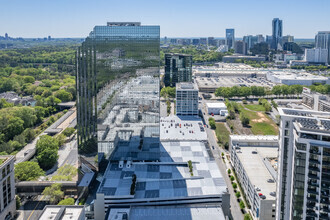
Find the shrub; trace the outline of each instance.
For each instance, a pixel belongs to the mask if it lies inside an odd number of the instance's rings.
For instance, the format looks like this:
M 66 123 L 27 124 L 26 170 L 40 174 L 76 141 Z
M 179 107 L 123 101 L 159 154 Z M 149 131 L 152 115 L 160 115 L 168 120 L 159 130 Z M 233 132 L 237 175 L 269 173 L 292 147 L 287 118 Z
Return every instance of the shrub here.
M 240 192 L 238 192 L 240 191 L 236 192 L 235 196 L 238 198 L 241 196 Z
M 228 169 L 227 172 L 229 174 L 231 174 L 231 169 Z
M 236 179 L 235 178 L 234 176 L 231 176 L 230 179 L 232 182 Z M 234 186 L 233 185 L 233 187 L 234 187 Z M 236 187 L 237 187 L 237 186 L 236 185 Z
M 250 120 L 242 111 L 240 114 L 240 119 L 242 123 L 243 126 L 247 126 L 249 124 Z
M 68 199 L 64 199 L 59 202 L 58 205 L 74 205 L 74 201 L 75 202 L 73 198 L 66 198 Z
M 241 200 L 239 204 L 240 208 L 243 209 L 245 208 L 245 205 L 243 201 Z
M 232 185 L 234 189 L 237 189 L 237 183 L 233 183 Z

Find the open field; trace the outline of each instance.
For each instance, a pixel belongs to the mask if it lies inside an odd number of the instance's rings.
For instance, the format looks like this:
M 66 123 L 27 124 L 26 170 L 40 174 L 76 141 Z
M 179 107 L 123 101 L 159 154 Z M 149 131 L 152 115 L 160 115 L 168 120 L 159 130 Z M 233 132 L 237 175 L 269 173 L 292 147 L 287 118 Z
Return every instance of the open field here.
M 216 131 L 215 129 L 217 140 L 218 138 L 218 143 L 219 143 L 224 147 L 226 143 L 229 143 L 229 137 L 230 133 L 226 127 L 224 123 L 216 123 Z
M 241 105 L 239 105 L 240 111 L 244 113 L 250 120 L 249 126 L 250 125 L 251 132 L 255 135 L 278 135 L 278 128 L 275 122 L 270 119 L 268 115 L 264 112 L 256 112 L 246 109 Z M 264 107 L 260 105 L 250 105 L 249 104 L 250 108 L 259 109 L 257 108 L 262 109 L 254 106 L 259 106 Z M 247 107 L 247 105 L 244 106 Z
M 263 105 L 255 104 L 248 104 L 243 106 L 245 106 L 245 107 L 253 111 L 265 111 L 265 109 Z

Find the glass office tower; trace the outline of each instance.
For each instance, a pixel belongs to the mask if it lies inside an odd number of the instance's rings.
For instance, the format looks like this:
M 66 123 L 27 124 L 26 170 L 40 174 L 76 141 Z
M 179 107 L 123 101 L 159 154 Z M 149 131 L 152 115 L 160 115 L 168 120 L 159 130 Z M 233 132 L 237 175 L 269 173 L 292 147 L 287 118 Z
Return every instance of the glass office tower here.
M 179 54 L 178 54 L 169 53 L 165 54 L 165 68 L 164 83 L 166 87 L 168 86 L 175 87 L 176 83 L 185 82 L 191 82 L 192 80 L 192 57 L 191 55 Z
M 278 50 L 278 45 L 282 45 L 282 30 L 283 32 L 282 20 L 281 20 L 278 18 L 274 18 L 272 22 L 272 49 Z
M 226 44 L 228 47 L 228 49 L 233 49 L 235 44 L 235 30 L 233 29 L 226 29 Z
M 143 26 L 138 22 L 108 22 L 106 26 L 96 26 L 77 51 L 77 84 L 77 116 L 78 138 L 78 148 L 80 167 L 83 172 L 98 171 L 102 162 L 126 160 L 151 160 L 158 157 L 159 147 L 159 66 L 160 26 Z

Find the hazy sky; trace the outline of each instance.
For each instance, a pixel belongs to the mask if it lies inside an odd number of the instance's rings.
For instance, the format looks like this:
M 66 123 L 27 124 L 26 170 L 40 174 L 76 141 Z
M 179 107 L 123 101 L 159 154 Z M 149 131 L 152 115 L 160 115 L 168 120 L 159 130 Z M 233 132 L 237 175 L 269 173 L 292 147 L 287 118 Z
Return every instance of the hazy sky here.
M 0 0 L 0 35 L 8 34 L 14 37 L 44 37 L 50 35 L 54 37 L 86 37 L 95 25 L 105 25 L 107 21 L 140 21 L 144 24 L 161 25 L 161 36 L 174 37 L 225 37 L 225 28 L 235 28 L 235 34 L 238 38 L 248 34 L 258 34 L 271 35 L 271 22 L 273 18 L 277 17 L 283 20 L 283 35 L 291 34 L 298 38 L 313 38 L 318 31 L 326 30 L 330 32 L 330 0 L 211 0 L 94 0 Z

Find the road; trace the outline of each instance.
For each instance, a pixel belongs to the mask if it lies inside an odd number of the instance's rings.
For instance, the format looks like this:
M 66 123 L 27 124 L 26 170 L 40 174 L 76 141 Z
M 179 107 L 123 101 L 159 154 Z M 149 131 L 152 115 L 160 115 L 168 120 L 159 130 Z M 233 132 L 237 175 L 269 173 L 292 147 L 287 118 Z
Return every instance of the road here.
M 38 199 L 37 199 L 33 201 L 28 201 L 18 210 L 19 214 L 17 220 L 33 220 L 38 219 L 43 210 L 45 206 L 49 204 L 49 202 L 45 201 L 43 201 L 43 196 L 38 196 Z
M 226 183 L 230 194 L 230 201 L 232 218 L 235 220 L 242 220 L 245 218 L 244 217 L 239 206 L 238 202 L 232 187 L 231 182 L 227 174 L 227 167 L 223 162 L 221 156 L 222 151 L 226 154 L 228 153 L 219 147 L 216 140 L 214 131 L 212 130 L 208 124 L 208 120 L 209 116 L 205 108 L 205 103 L 206 103 L 204 99 L 202 99 L 202 111 L 205 121 L 205 122 L 208 126 L 206 129 L 207 134 L 210 147 L 215 159 L 217 164 Z M 214 146 L 214 149 L 211 147 Z

